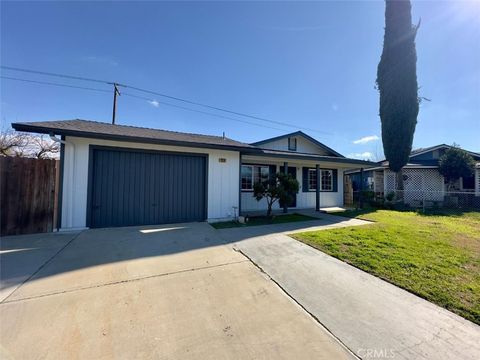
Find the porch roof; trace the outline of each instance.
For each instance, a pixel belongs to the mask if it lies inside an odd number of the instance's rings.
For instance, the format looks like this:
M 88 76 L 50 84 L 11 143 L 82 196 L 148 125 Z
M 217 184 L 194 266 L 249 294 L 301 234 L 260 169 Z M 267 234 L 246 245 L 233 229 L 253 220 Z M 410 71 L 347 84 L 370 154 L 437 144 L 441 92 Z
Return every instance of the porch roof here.
M 408 163 L 408 164 L 403 167 L 403 169 L 437 169 L 438 167 L 439 166 L 431 165 L 425 165 Z M 390 167 L 388 167 L 388 163 L 384 163 L 376 167 L 364 168 L 364 172 L 373 171 L 381 171 L 386 170 Z M 345 174 L 348 175 L 358 173 L 360 173 L 360 169 L 357 168 L 346 171 Z
M 350 168 L 359 166 L 370 167 L 377 164 L 376 163 L 368 161 L 336 156 L 323 156 L 315 154 L 303 153 L 288 151 L 254 148 L 255 149 L 242 150 L 241 152 L 243 160 L 262 160 L 267 161 L 269 160 L 279 162 L 285 162 L 294 161 L 298 164 L 300 162 L 310 166 L 317 164 L 333 164 L 343 168 Z

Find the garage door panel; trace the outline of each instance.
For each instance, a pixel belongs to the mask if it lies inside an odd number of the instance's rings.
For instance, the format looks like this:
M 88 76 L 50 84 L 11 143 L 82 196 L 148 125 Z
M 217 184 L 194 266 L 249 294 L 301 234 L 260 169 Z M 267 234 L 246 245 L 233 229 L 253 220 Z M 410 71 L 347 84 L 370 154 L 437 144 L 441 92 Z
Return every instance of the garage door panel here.
M 123 150 L 111 150 L 103 148 L 92 150 L 91 157 L 92 164 L 90 178 L 90 227 L 101 227 L 158 224 L 173 222 L 194 221 L 206 220 L 206 157 L 202 155 L 196 155 L 154 152 L 146 152 Z

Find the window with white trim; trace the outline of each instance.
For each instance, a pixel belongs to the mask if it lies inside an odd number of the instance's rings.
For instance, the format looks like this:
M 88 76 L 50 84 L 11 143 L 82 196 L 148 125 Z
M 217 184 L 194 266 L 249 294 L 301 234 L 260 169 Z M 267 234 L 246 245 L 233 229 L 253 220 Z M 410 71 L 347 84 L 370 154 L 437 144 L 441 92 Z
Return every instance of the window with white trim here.
M 248 166 L 242 165 L 241 170 L 241 189 L 244 190 L 253 190 L 253 166 Z
M 308 172 L 308 190 L 311 191 L 316 191 L 317 176 L 316 169 L 309 169 Z
M 324 170 L 320 169 L 320 191 L 333 191 L 333 170 Z M 316 187 L 317 177 L 316 169 L 308 169 L 308 191 L 316 191 Z
M 333 171 L 331 170 L 321 170 L 321 182 L 320 187 L 322 191 L 333 191 Z
M 245 191 L 252 191 L 254 183 L 264 182 L 269 180 L 269 166 L 245 165 L 241 165 L 241 189 Z

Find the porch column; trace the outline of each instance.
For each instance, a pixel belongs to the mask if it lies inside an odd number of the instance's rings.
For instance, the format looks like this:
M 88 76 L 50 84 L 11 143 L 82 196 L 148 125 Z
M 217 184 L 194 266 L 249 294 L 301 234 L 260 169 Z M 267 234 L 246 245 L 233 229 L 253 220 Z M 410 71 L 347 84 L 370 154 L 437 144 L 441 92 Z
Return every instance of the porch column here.
M 316 211 L 320 211 L 320 171 L 320 165 L 318 164 L 316 164 Z
M 363 189 L 363 170 L 365 169 L 361 168 L 360 171 L 360 179 L 359 196 L 359 207 L 362 208 L 363 208 L 363 193 L 362 195 Z
M 284 162 L 284 174 L 287 175 L 288 173 L 288 162 Z M 287 213 L 288 211 L 288 205 L 289 204 L 285 203 L 283 205 L 283 213 Z

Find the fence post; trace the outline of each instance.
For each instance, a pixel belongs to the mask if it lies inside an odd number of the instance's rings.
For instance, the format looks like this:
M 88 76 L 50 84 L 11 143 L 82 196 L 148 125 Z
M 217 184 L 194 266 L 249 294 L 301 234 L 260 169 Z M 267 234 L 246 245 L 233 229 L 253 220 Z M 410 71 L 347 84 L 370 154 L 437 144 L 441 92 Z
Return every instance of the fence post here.
M 423 212 L 425 215 L 425 208 L 426 210 L 425 203 L 425 175 L 423 171 L 422 174 L 422 200 Z

